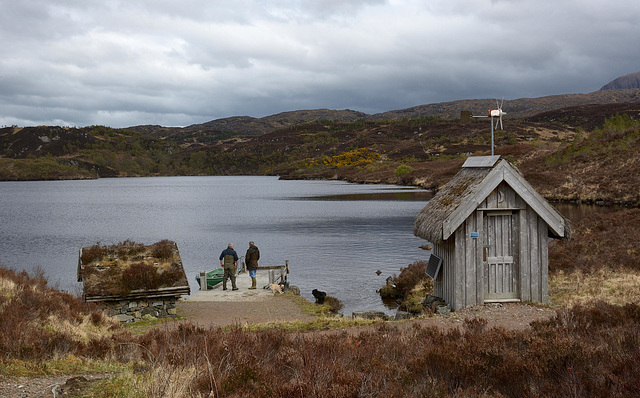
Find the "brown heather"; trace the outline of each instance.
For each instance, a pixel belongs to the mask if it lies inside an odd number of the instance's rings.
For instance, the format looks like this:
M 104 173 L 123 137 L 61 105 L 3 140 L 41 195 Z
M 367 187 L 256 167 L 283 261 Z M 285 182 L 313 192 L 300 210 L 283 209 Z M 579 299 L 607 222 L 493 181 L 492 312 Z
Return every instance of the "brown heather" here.
M 174 253 L 175 246 L 174 242 L 169 240 L 165 239 L 155 243 L 151 247 L 151 253 L 153 257 L 166 261 L 172 257 Z
M 108 340 L 113 332 L 119 329 L 119 325 L 108 319 L 98 310 L 75 296 L 55 290 L 48 286 L 42 272 L 37 272 L 35 276 L 30 276 L 26 271 L 16 272 L 0 266 L 0 356 L 1 360 L 10 359 L 39 360 L 73 354 L 85 354 L 91 351 L 96 342 L 104 339 Z
M 129 240 L 113 245 L 106 246 L 99 243 L 82 249 L 81 259 L 82 267 L 81 271 L 84 283 L 84 293 L 88 295 L 126 295 L 137 289 L 153 290 L 163 287 L 186 286 L 188 283 L 182 267 L 175 243 L 165 239 L 148 246 Z
M 390 281 L 379 290 L 380 297 L 387 300 L 393 299 L 398 303 L 398 310 L 407 311 L 416 315 L 423 313 L 423 307 L 422 302 L 426 295 L 433 293 L 433 281 L 425 273 L 427 262 L 423 261 L 417 261 L 401 269 L 399 275 L 394 274 Z
M 484 319 L 467 321 L 461 330 L 445 331 L 435 328 L 412 325 L 397 326 L 387 323 L 357 332 L 321 333 L 291 333 L 277 329 L 254 332 L 238 327 L 227 329 L 207 329 L 187 323 L 172 327 L 158 327 L 139 337 L 121 331 L 75 297 L 50 289 L 42 277 L 0 269 L 0 350 L 3 362 L 15 360 L 39 361 L 70 355 L 88 359 L 111 359 L 118 362 L 136 364 L 135 371 L 143 376 L 129 380 L 151 397 L 180 396 L 195 397 L 210 396 L 295 397 L 306 396 L 329 397 L 381 396 L 390 397 L 421 396 L 497 397 L 636 396 L 640 393 L 640 307 L 636 304 L 616 306 L 600 302 L 587 307 L 577 306 L 569 310 L 559 310 L 556 317 L 548 321 L 535 323 L 529 330 L 513 331 L 486 328 Z M 51 315 L 78 327 L 84 323 L 101 325 L 103 332 L 79 338 L 61 328 L 57 331 L 47 323 Z
M 636 305 L 617 307 L 602 303 L 590 308 L 578 307 L 560 312 L 553 320 L 534 324 L 532 329 L 518 332 L 485 328 L 485 320 L 467 321 L 462 331 L 448 331 L 418 326 L 400 329 L 384 323 L 376 329 L 355 334 L 289 334 L 278 330 L 250 332 L 238 327 L 228 331 L 203 329 L 193 325 L 183 325 L 172 331 L 155 330 L 140 338 L 144 360 L 152 363 L 155 369 L 163 369 L 162 386 L 157 377 L 153 383 L 158 397 L 176 381 L 190 392 L 187 396 L 212 396 L 297 397 L 303 396 L 334 397 L 381 396 L 390 397 L 422 396 L 499 397 L 634 396 L 640 393 L 640 357 L 639 338 L 640 308 Z M 173 379 L 172 375 L 185 374 L 185 369 L 192 369 L 191 376 Z
M 208 329 L 189 323 L 156 327 L 142 336 L 135 336 L 108 321 L 77 298 L 50 288 L 41 273 L 34 276 L 0 267 L 0 371 L 18 360 L 38 362 L 72 355 L 84 361 L 106 359 L 130 366 L 132 374 L 115 376 L 113 383 L 121 382 L 149 397 L 374 397 L 640 397 L 640 293 L 627 292 L 614 299 L 605 295 L 590 295 L 594 285 L 607 286 L 610 278 L 640 275 L 636 249 L 639 209 L 604 215 L 593 215 L 575 227 L 573 241 L 552 243 L 550 251 L 551 302 L 565 305 L 552 319 L 533 323 L 529 329 L 509 331 L 499 328 L 488 328 L 486 319 L 466 320 L 460 329 L 446 330 L 409 323 L 384 323 L 359 329 L 325 332 L 289 332 L 279 327 L 254 331 L 238 326 L 227 329 Z M 413 264 L 395 280 L 402 286 L 411 278 L 420 286 L 423 264 Z M 579 286 L 567 287 L 567 280 L 578 281 Z
M 577 225 L 570 241 L 554 241 L 550 246 L 549 257 L 551 272 L 560 270 L 569 271 L 575 271 L 579 270 L 586 273 L 596 272 L 602 270 L 618 271 L 631 270 L 640 271 L 640 248 L 637 244 L 640 240 L 640 209 L 635 208 L 606 214 L 593 214 L 580 221 Z
M 402 269 L 400 275 L 392 277 L 401 298 L 407 298 L 414 288 L 419 285 L 430 281 L 425 272 L 427 264 L 425 261 L 417 261 Z

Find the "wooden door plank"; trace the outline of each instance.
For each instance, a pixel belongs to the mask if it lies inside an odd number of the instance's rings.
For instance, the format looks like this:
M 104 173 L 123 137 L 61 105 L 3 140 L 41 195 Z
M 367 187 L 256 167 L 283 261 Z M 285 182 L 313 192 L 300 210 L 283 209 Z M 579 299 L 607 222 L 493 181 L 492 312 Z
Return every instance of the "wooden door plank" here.
M 519 243 L 519 274 L 520 298 L 524 301 L 531 301 L 530 291 L 529 270 L 530 266 L 529 261 L 529 230 L 527 222 L 527 210 L 519 211 L 519 228 L 520 232 Z
M 483 258 L 484 225 L 484 213 L 480 211 L 476 211 L 476 226 L 479 238 L 476 241 L 475 261 L 476 271 L 476 304 L 480 304 L 484 303 L 484 284 L 485 280 Z

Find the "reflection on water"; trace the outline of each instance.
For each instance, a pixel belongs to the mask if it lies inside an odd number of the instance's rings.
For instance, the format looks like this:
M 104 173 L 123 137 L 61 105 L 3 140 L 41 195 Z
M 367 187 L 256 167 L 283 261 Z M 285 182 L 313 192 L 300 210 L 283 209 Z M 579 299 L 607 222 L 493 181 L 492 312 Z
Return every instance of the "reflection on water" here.
M 385 299 L 381 299 L 385 307 L 392 310 L 397 310 L 399 306 L 399 305 L 396 299 L 388 298 L 383 298 Z
M 559 202 L 551 203 L 559 212 L 573 223 L 577 223 L 583 218 L 591 214 L 600 213 L 609 213 L 621 210 L 621 206 L 600 206 L 592 204 L 582 204 Z
M 426 203 L 433 198 L 434 193 L 430 191 L 418 190 L 405 190 L 407 191 L 389 192 L 367 193 L 341 194 L 342 195 L 330 195 L 308 198 L 306 199 L 323 200 L 337 200 L 341 201 L 346 200 L 352 201 L 367 200 L 383 200 L 406 201 L 421 201 Z

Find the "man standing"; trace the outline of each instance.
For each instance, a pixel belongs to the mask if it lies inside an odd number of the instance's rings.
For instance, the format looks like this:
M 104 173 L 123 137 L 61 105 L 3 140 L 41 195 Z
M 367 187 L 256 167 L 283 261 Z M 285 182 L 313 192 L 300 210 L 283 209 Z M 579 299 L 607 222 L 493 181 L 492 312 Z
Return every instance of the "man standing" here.
M 236 286 L 236 271 L 238 264 L 238 257 L 237 253 L 233 248 L 233 244 L 229 243 L 227 248 L 221 254 L 219 258 L 220 262 L 220 266 L 224 268 L 223 281 L 223 290 L 227 290 L 226 283 L 227 285 L 227 278 L 231 279 L 232 286 L 232 290 L 239 290 Z
M 249 247 L 246 253 L 245 258 L 247 269 L 249 270 L 249 274 L 252 280 L 252 285 L 248 289 L 256 289 L 256 271 L 258 267 L 258 261 L 260 257 L 260 253 L 258 248 L 253 241 L 249 241 Z

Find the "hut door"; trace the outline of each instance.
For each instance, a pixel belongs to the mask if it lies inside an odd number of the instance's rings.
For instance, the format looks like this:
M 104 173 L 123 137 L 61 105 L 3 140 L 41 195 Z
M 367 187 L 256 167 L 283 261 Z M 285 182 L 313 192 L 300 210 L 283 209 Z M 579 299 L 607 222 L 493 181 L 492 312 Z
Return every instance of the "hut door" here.
M 518 236 L 517 229 L 518 218 L 516 212 L 508 211 L 487 211 L 483 218 L 484 236 L 483 259 L 485 294 L 485 302 L 514 300 L 519 298 L 518 291 L 518 265 L 516 260 L 515 251 L 518 246 Z

